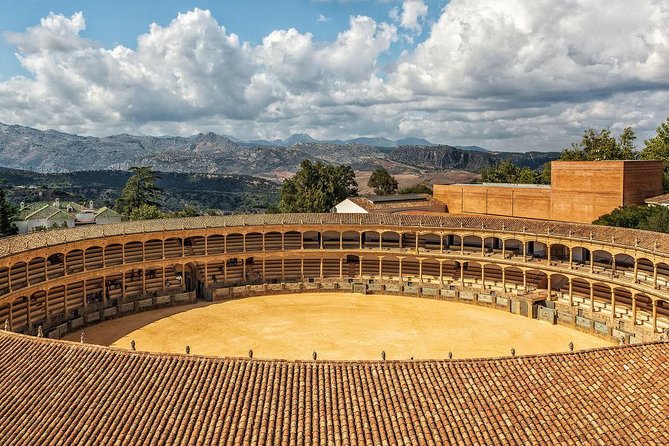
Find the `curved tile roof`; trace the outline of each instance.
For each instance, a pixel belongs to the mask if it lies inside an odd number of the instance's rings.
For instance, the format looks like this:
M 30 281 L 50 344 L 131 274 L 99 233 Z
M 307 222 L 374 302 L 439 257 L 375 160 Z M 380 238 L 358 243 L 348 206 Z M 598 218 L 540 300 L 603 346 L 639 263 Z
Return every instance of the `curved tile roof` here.
M 325 361 L 279 361 L 142 353 L 0 332 L 0 438 L 15 444 L 397 444 L 409 445 L 440 444 L 502 445 L 513 444 L 669 444 L 669 343 L 653 343 L 560 354 L 473 360 L 457 360 L 337 362 Z
M 594 240 L 669 254 L 669 234 L 614 227 L 540 220 L 483 216 L 448 215 L 358 214 L 329 214 L 263 214 L 220 216 L 210 216 L 125 222 L 116 224 L 94 225 L 33 233 L 10 237 L 0 238 L 0 258 L 32 249 L 87 239 L 138 233 L 236 226 L 258 226 L 272 224 L 295 226 L 306 224 L 339 224 L 391 226 L 421 226 L 427 228 L 466 228 L 545 235 L 549 234 L 589 240 Z

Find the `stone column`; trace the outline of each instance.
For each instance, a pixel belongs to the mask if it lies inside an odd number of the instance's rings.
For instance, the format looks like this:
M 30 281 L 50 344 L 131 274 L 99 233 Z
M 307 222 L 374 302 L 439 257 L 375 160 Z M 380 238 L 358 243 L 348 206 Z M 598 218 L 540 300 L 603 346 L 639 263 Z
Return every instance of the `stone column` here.
M 638 259 L 635 258 L 634 265 L 634 282 L 636 283 L 638 280 Z
M 419 263 L 419 283 L 421 283 L 423 282 L 422 273 L 422 263 L 423 259 L 418 259 Z
M 657 289 L 658 287 L 657 282 L 658 284 L 658 276 L 657 272 L 658 268 L 656 263 L 654 264 L 653 283 L 654 289 Z
M 481 271 L 482 287 L 485 291 L 485 265 L 483 264 L 481 264 Z
M 440 234 L 440 253 L 444 254 L 444 243 L 443 234 L 444 233 Z
M 398 266 L 399 279 L 401 283 L 403 281 L 402 276 L 402 258 L 400 257 L 398 258 L 399 262 L 399 268 Z
M 523 282 L 524 292 L 527 293 L 527 271 L 525 270 L 523 270 Z
M 363 279 L 362 278 L 363 274 L 363 256 L 359 256 L 359 278 Z
M 594 284 L 590 284 L 590 294 L 591 308 L 591 312 L 593 312 L 595 311 L 594 298 Z
M 551 244 L 546 244 L 547 262 L 548 265 L 552 264 L 551 263 Z
M 612 315 L 610 319 L 615 320 L 616 316 L 615 309 L 616 311 L 616 305 L 615 307 L 616 302 L 615 297 L 615 291 L 612 287 L 611 292 L 611 311 Z
M 653 329 L 653 330 L 654 335 L 657 331 L 657 300 L 653 299 L 652 301 L 652 305 Z
M 461 234 L 460 238 L 461 240 L 460 246 L 461 248 L 461 255 L 464 255 L 464 235 Z
M 320 260 L 320 277 L 322 280 L 324 276 L 323 272 L 324 268 L 324 260 L 322 257 Z
M 344 277 L 343 272 L 343 258 L 340 258 L 339 260 L 340 278 L 341 279 L 343 280 Z
M 570 270 L 573 269 L 573 248 L 570 247 L 569 250 L 569 268 Z
M 465 283 L 464 276 L 464 262 L 460 262 L 460 278 L 461 284 L 463 287 Z
M 379 256 L 379 278 L 381 278 L 383 277 L 382 270 L 382 260 L 383 256 Z
M 443 261 L 440 260 L 439 263 L 439 267 L 440 283 L 443 287 L 444 284 L 443 275 Z M 442 243 L 443 241 L 443 236 L 442 238 Z M 443 245 L 442 248 L 443 250 Z
M 502 280 L 503 290 L 506 294 L 506 268 L 502 268 Z
M 573 282 L 572 278 L 568 278 L 569 292 L 569 301 L 570 307 L 573 307 L 574 306 L 573 299 Z
M 636 324 L 637 309 L 636 304 L 636 294 L 633 294 L 632 297 L 632 316 L 633 328 Z

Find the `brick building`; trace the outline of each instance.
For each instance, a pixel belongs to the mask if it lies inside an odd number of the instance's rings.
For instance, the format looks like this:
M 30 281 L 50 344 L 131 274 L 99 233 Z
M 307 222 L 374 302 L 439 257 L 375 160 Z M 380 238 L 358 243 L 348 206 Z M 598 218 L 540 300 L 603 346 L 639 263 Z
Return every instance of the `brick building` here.
M 551 163 L 551 185 L 489 184 L 458 184 L 434 186 L 434 198 L 444 203 L 449 213 L 462 214 L 479 214 L 588 223 L 620 206 L 637 205 L 644 204 L 644 200 L 662 194 L 663 180 L 663 161 L 638 161 L 555 161 Z

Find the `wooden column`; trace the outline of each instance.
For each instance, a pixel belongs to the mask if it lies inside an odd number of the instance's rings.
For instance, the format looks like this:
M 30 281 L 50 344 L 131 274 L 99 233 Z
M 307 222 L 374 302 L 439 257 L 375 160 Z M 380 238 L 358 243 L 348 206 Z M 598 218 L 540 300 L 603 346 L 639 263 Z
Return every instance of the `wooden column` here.
M 359 249 L 362 250 L 363 246 L 363 232 L 361 231 L 359 231 Z
M 379 233 L 379 248 L 380 250 L 384 249 L 382 247 L 382 234 L 384 233 L 380 232 Z
M 341 231 L 339 234 L 339 247 L 340 251 L 343 250 L 343 234 Z
M 505 260 L 506 256 L 505 242 L 506 241 L 502 240 L 502 255 Z
M 524 240 L 523 243 L 523 261 L 526 262 L 527 262 L 527 244 Z

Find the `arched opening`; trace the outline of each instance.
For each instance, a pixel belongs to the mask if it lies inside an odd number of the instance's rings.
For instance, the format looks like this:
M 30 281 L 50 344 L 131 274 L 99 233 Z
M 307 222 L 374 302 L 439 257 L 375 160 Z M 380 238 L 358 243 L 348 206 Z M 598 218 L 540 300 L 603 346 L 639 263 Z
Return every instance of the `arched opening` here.
M 316 231 L 308 231 L 303 233 L 303 249 L 320 249 L 320 233 Z
M 652 327 L 652 299 L 648 296 L 642 293 L 638 293 L 635 295 L 636 307 L 636 317 L 635 324 L 645 325 L 648 328 Z
M 335 231 L 327 231 L 323 233 L 323 248 L 331 250 L 338 250 L 340 246 L 340 233 Z
M 9 293 L 9 269 L 5 267 L 0 267 L 0 295 L 3 295 Z
M 407 232 L 402 234 L 401 239 L 401 244 L 400 248 L 412 250 L 416 248 L 416 241 L 417 237 L 415 233 L 411 232 Z
M 34 293 L 30 296 L 30 307 L 29 318 L 28 331 L 32 333 L 36 332 L 37 326 L 42 325 L 46 322 L 46 291 L 39 290 Z
M 355 250 L 359 249 L 360 243 L 360 233 L 353 231 L 345 231 L 342 236 L 342 245 L 343 249 L 348 250 L 354 249 Z
M 617 277 L 625 276 L 632 277 L 633 275 L 635 260 L 635 258 L 627 254 L 616 254 L 613 258 L 616 276 Z
M 125 244 L 124 255 L 126 264 L 133 263 L 139 263 L 143 261 L 143 247 L 142 243 L 137 241 L 133 241 Z M 70 266 L 69 259 L 68 260 L 68 267 Z
M 206 253 L 206 245 L 205 238 L 201 236 L 192 236 L 184 239 L 184 252 L 185 256 L 204 256 Z
M 487 237 L 483 240 L 484 246 L 484 252 L 487 254 L 492 254 L 497 252 L 501 253 L 503 242 L 500 238 L 496 237 Z
M 379 258 L 377 257 L 365 256 L 362 261 L 362 273 L 363 277 L 378 277 L 379 275 L 380 267 Z
M 400 236 L 399 233 L 392 231 L 386 231 L 381 234 L 382 240 L 382 249 L 398 249 L 399 247 Z
M 463 243 L 463 248 L 465 252 L 469 252 L 480 253 L 482 248 L 482 241 L 481 237 L 476 236 L 472 235 L 464 236 Z
M 77 249 L 68 252 L 66 256 L 66 265 L 67 269 L 66 274 L 73 274 L 83 272 L 84 268 L 83 256 L 83 252 L 81 249 Z
M 424 259 L 422 262 L 422 277 L 424 281 L 434 281 L 436 282 L 440 280 L 440 266 L 438 261 L 431 259 Z
M 561 274 L 554 274 L 556 273 L 550 275 L 550 287 L 551 295 L 557 296 L 559 298 L 563 299 L 567 299 L 569 291 L 569 278 Z
M 444 251 L 460 251 L 461 245 L 461 236 L 453 234 L 449 234 L 444 236 Z
M 590 284 L 588 281 L 578 278 L 572 278 L 572 291 L 573 301 L 577 304 L 587 307 L 587 302 L 589 302 L 590 296 Z
M 17 290 L 23 288 L 27 286 L 27 264 L 24 262 L 19 262 L 11 266 L 10 273 L 10 281 L 12 290 Z
M 466 283 L 473 284 L 480 284 L 482 275 L 481 265 L 477 262 L 470 261 L 462 262 L 463 272 L 463 276 Z
M 323 277 L 328 278 L 340 277 L 340 258 L 324 258 L 323 261 Z
M 497 289 L 502 290 L 502 269 L 499 265 L 493 264 L 487 264 L 483 266 L 483 272 L 484 284 L 487 289 Z
M 669 287 L 669 265 L 663 262 L 659 262 L 657 265 L 657 283 L 658 287 L 665 288 Z
M 572 250 L 572 262 L 576 265 L 584 265 L 589 262 L 591 256 L 590 252 L 587 248 L 581 247 L 573 247 Z
M 157 239 L 153 239 L 144 243 L 144 252 L 145 260 L 158 260 L 162 259 L 162 241 Z
M 442 275 L 445 281 L 456 281 L 460 279 L 460 263 L 456 261 L 452 260 L 447 260 L 442 262 Z
M 523 255 L 523 244 L 520 240 L 514 239 L 508 239 L 504 241 L 504 246 L 505 254 L 507 258 L 519 257 Z
M 419 248 L 428 251 L 434 251 L 439 252 L 441 248 L 441 238 L 439 234 L 431 233 L 424 234 L 419 234 Z
M 280 251 L 283 249 L 282 242 L 282 236 L 280 232 L 273 231 L 275 232 L 270 232 L 265 234 L 265 251 Z
M 639 258 L 637 261 L 637 281 L 640 283 L 652 284 L 653 280 L 654 264 L 649 259 L 645 258 Z
M 550 260 L 556 262 L 569 262 L 569 253 L 570 249 L 566 245 L 557 243 L 555 244 L 551 244 L 550 249 Z
M 381 273 L 382 277 L 391 278 L 399 278 L 399 259 L 395 257 L 389 256 L 385 256 L 382 260 L 382 269 Z
M 363 249 L 380 249 L 380 236 L 379 232 L 375 231 L 364 231 L 363 234 L 363 238 L 362 243 Z
M 182 240 L 179 238 L 169 238 L 164 241 L 164 250 L 166 259 L 174 258 L 178 258 L 182 257 Z
M 612 256 L 609 252 L 602 250 L 596 250 L 592 252 L 592 259 L 594 268 L 594 272 L 605 273 L 611 273 L 613 266 L 612 264 L 613 260 Z
M 599 282 L 597 282 L 592 284 L 595 311 L 601 312 L 610 313 L 611 289 L 609 285 Z
M 42 282 L 46 281 L 46 277 L 45 258 L 41 257 L 31 259 L 28 265 L 28 280 L 31 285 Z
M 526 271 L 527 285 L 527 290 L 530 291 L 548 290 L 549 286 L 547 276 L 547 274 L 539 270 L 531 269 Z
M 628 318 L 632 307 L 632 294 L 628 289 L 617 287 L 613 289 L 615 300 L 615 311 L 616 317 L 623 318 Z
M 225 253 L 225 238 L 223 235 L 216 234 L 210 235 L 207 239 L 207 250 L 209 255 L 221 254 Z
M 247 233 L 245 237 L 246 238 L 245 243 L 246 252 L 261 252 L 263 249 L 263 235 L 257 232 Z
M 47 276 L 49 280 L 55 279 L 64 276 L 64 260 L 65 256 L 60 253 L 56 253 L 50 255 L 47 259 Z
M 98 246 L 86 248 L 84 257 L 85 261 L 85 270 L 92 270 L 99 269 L 103 268 L 103 260 L 104 254 L 102 248 Z
M 244 236 L 238 233 L 234 233 L 226 236 L 225 245 L 226 249 L 226 253 L 240 253 L 244 251 Z
M 547 250 L 547 244 L 537 241 L 528 241 L 526 244 L 526 254 L 531 257 L 538 260 L 546 260 L 548 255 Z
M 523 272 L 520 268 L 511 266 L 504 269 L 506 287 L 506 291 L 518 291 L 523 290 L 523 283 L 524 285 L 523 276 Z
M 284 250 L 298 250 L 302 249 L 302 233 L 295 231 L 289 231 L 284 234 Z

